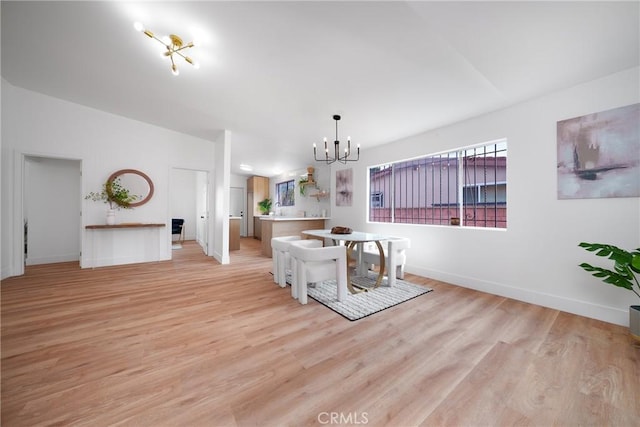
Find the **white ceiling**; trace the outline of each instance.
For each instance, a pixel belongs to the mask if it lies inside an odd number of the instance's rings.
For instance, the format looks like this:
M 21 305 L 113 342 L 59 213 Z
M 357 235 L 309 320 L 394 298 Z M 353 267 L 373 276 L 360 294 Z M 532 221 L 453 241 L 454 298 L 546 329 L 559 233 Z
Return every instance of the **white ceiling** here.
M 362 150 L 520 102 L 524 100 L 639 65 L 639 2 L 307 2 L 2 2 L 2 75 L 10 84 L 213 141 L 223 128 L 232 131 L 232 172 L 242 174 L 240 163 L 252 164 L 255 174 L 269 176 L 313 164 L 312 143 L 336 136 L 332 114 L 341 114 L 340 141 L 350 135 L 354 144 L 361 143 Z M 174 34 L 201 41 L 189 54 L 201 64 L 199 71 L 179 60 L 180 77 L 170 74 L 169 60 L 160 56 L 164 46 L 133 30 L 135 20 L 159 35 Z

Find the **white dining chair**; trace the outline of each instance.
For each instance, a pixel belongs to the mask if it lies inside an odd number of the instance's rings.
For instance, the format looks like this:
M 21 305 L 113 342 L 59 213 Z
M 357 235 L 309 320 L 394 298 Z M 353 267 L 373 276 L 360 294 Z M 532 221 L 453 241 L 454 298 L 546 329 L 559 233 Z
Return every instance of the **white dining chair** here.
M 316 247 L 322 246 L 322 242 L 315 239 L 303 239 L 299 236 L 292 235 L 294 236 L 287 236 L 275 237 L 271 239 L 272 255 L 272 264 L 273 280 L 281 287 L 286 287 L 286 279 L 287 271 L 291 271 L 291 263 L 289 251 L 290 245 L 294 242 L 306 242 L 302 245 Z
M 410 239 L 401 237 L 390 237 L 381 242 L 384 250 L 385 261 L 387 272 L 387 279 L 386 286 L 394 286 L 397 278 L 404 279 L 404 269 L 406 262 L 406 249 L 410 249 Z M 380 265 L 380 255 L 377 247 L 373 244 L 365 247 L 362 254 L 362 262 L 369 266 Z
M 337 301 L 344 301 L 347 296 L 347 266 L 346 247 L 342 246 L 316 247 L 306 247 L 300 242 L 292 242 L 289 248 L 292 264 L 293 277 L 292 284 L 292 293 L 295 287 L 298 301 L 302 304 L 307 304 L 308 300 L 307 289 L 308 283 L 316 284 L 323 281 L 328 280 L 335 279 L 337 284 Z

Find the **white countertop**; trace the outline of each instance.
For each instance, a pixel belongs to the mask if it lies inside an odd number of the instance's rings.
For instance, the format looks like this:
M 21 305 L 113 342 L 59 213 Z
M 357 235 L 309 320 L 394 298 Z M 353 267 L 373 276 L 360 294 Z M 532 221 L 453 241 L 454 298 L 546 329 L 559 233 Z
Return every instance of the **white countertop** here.
M 232 216 L 228 218 L 231 220 L 238 220 L 243 218 L 241 217 L 236 217 Z
M 262 216 L 259 218 L 263 221 L 294 221 L 317 220 L 328 220 L 331 218 L 329 217 L 297 217 L 275 216 Z

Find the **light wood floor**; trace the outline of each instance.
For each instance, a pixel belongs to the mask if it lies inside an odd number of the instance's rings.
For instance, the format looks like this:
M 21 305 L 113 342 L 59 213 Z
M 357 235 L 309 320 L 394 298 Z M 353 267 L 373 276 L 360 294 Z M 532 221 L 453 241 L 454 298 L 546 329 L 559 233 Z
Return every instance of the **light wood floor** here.
M 640 421 L 640 348 L 634 344 L 625 328 L 409 275 L 408 280 L 435 288 L 433 292 L 353 323 L 312 300 L 303 307 L 272 282 L 269 259 L 259 256 L 259 241 L 243 238 L 241 251 L 232 253 L 232 264 L 224 267 L 203 256 L 196 245 L 188 241 L 172 261 L 84 270 L 71 263 L 29 267 L 25 276 L 2 281 L 2 410 L 2 426 L 68 425 L 205 426 L 302 426 L 306 425 L 475 426 L 529 425 L 534 426 L 638 426 Z

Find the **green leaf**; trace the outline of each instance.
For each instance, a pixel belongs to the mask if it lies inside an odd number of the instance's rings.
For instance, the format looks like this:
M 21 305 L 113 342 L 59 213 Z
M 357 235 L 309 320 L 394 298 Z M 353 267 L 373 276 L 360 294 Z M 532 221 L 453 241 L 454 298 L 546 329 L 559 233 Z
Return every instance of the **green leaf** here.
M 630 265 L 633 271 L 637 272 L 635 273 L 640 273 L 640 254 L 634 254 Z
M 588 264 L 584 263 L 580 265 L 580 266 L 587 271 L 592 272 L 592 276 L 602 279 L 606 283 L 632 290 L 634 285 L 626 275 L 620 274 L 610 270 L 598 267 L 594 267 Z
M 584 248 L 588 251 L 590 251 L 592 252 L 597 250 L 601 248 L 603 246 L 599 244 L 594 244 L 583 242 L 579 244 L 579 246 Z
M 638 285 L 638 279 L 634 273 L 640 273 L 640 248 L 630 252 L 612 245 L 605 244 L 581 242 L 579 246 L 590 252 L 595 252 L 595 256 L 606 257 L 613 261 L 613 271 L 603 268 L 593 266 L 587 263 L 583 263 L 578 266 L 600 279 L 605 283 L 630 290 L 640 297 L 633 284 Z

